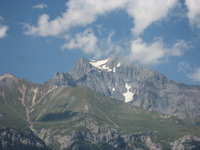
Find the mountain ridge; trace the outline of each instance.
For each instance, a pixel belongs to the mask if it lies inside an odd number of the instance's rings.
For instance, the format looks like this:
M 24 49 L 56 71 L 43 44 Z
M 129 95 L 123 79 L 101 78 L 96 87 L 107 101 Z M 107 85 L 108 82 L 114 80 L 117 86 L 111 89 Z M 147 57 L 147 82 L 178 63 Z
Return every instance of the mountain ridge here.
M 150 111 L 155 111 L 164 114 L 173 115 L 181 119 L 185 119 L 195 124 L 199 124 L 200 120 L 198 119 L 200 115 L 199 110 L 198 112 L 200 101 L 200 85 L 189 85 L 182 83 L 175 82 L 161 74 L 148 68 L 144 66 L 143 67 L 135 66 L 127 62 L 118 56 L 114 55 L 105 59 L 96 61 L 83 58 L 76 62 L 73 69 L 69 72 L 65 73 L 60 73 L 64 76 L 69 76 L 68 79 L 70 80 L 65 80 L 55 75 L 53 78 L 46 82 L 46 84 L 61 86 L 70 85 L 70 86 L 87 87 L 91 88 L 91 89 L 107 96 L 125 101 Z M 68 83 L 73 83 L 73 85 Z
M 1 128 L 9 127 L 16 128 L 12 130 L 22 133 L 24 129 L 33 131 L 36 136 L 44 141 L 49 148 L 54 149 L 138 149 L 149 149 L 153 150 L 158 149 L 167 149 L 171 148 L 170 143 L 172 143 L 175 148 L 185 141 L 189 140 L 188 144 L 193 144 L 192 141 L 196 141 L 194 146 L 198 147 L 199 141 L 200 131 L 198 126 L 194 126 L 172 116 L 168 115 L 159 115 L 159 114 L 147 111 L 139 107 L 128 104 L 116 99 L 109 98 L 103 95 L 93 91 L 87 87 L 54 86 L 37 84 L 29 82 L 23 79 L 16 78 L 18 82 L 6 82 L 10 84 L 0 84 L 0 121 Z M 29 141 L 29 136 L 23 139 Z M 4 135 L 9 136 L 8 131 Z M 0 147 L 2 141 L 0 136 Z M 12 141 L 16 141 L 14 137 Z M 186 137 L 183 135 L 189 135 Z

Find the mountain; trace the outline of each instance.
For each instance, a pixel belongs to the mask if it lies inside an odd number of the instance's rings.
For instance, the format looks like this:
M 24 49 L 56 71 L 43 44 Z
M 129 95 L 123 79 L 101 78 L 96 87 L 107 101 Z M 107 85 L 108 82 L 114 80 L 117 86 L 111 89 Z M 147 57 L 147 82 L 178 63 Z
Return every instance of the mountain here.
M 67 73 L 60 72 L 56 74 L 53 78 L 45 83 L 51 85 L 63 86 L 68 85 L 73 86 L 84 87 L 88 87 L 95 91 L 105 95 L 109 97 L 119 99 L 126 102 L 150 111 L 155 111 L 161 114 L 173 115 L 181 119 L 186 120 L 193 123 L 193 124 L 200 125 L 200 85 L 188 85 L 183 83 L 179 83 L 171 80 L 161 74 L 146 67 L 134 65 L 129 63 L 125 60 L 115 55 L 105 59 L 96 61 L 83 58 L 76 62 L 73 70 Z
M 19 147 L 26 149 L 75 149 L 80 150 L 89 149 L 119 149 L 125 150 L 132 149 L 148 149 L 152 150 L 167 149 L 176 149 L 180 147 L 184 149 L 198 149 L 200 145 L 200 127 L 188 123 L 170 115 L 161 115 L 154 112 L 150 112 L 138 107 L 113 98 L 109 98 L 86 87 L 57 86 L 36 84 L 16 77 L 10 74 L 5 75 L 0 77 L 0 149 L 6 149 L 5 147 L 12 149 Z

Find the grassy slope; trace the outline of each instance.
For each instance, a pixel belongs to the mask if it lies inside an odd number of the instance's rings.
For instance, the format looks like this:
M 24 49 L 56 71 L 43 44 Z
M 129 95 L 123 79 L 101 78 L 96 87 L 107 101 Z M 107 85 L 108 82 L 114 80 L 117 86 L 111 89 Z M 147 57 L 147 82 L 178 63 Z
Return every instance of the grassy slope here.
M 37 84 L 31 83 L 25 80 L 21 79 L 18 80 L 8 84 L 1 84 L 0 87 L 0 126 L 3 127 L 10 127 L 22 129 L 29 129 L 29 124 L 27 121 L 26 112 L 26 108 L 30 108 L 32 101 L 31 103 L 33 96 L 33 91 L 32 93 L 31 89 L 37 88 L 42 92 L 48 86 Z M 22 100 L 23 94 L 18 90 L 24 86 L 25 88 L 24 93 L 25 91 L 24 100 L 24 104 L 22 104 Z M 42 94 L 40 93 L 36 96 L 36 100 L 40 98 Z M 26 105 L 26 107 L 25 107 L 24 105 Z
M 79 122 L 86 120 L 94 120 L 98 122 L 98 124 L 104 125 L 108 125 L 113 128 L 117 129 L 121 135 L 131 134 L 141 132 L 150 131 L 154 132 L 153 136 L 154 140 L 158 142 L 163 141 L 173 141 L 176 139 L 181 137 L 186 134 L 191 134 L 200 135 L 199 127 L 195 127 L 190 125 L 185 122 L 173 117 L 168 119 L 164 119 L 159 115 L 155 113 L 151 113 L 139 108 L 123 102 L 118 100 L 110 99 L 99 94 L 94 92 L 87 88 L 77 88 L 65 87 L 67 88 L 57 89 L 53 91 L 43 100 L 42 105 L 38 105 L 37 109 L 34 111 L 41 115 L 36 120 L 36 128 L 43 128 L 44 126 L 47 128 L 54 128 L 57 130 L 63 131 L 64 129 L 71 130 L 80 129 Z
M 25 109 L 22 104 L 19 98 L 21 97 L 20 93 L 17 89 L 17 84 L 14 83 L 12 86 L 1 86 L 0 89 L 1 93 L 3 90 L 5 97 L 1 96 L 0 97 L 0 113 L 2 114 L 0 118 L 0 126 L 12 127 L 19 128 L 27 128 L 27 124 L 25 114 Z

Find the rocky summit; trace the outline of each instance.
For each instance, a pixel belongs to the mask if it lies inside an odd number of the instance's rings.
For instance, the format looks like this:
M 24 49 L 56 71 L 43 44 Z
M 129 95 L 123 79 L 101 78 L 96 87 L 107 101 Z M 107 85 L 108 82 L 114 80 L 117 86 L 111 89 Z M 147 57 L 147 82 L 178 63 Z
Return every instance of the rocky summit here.
M 155 71 L 143 66 L 139 66 L 131 64 L 127 62 L 122 58 L 118 56 L 114 55 L 103 60 L 90 60 L 83 58 L 76 62 L 74 69 L 69 72 L 65 73 L 61 72 L 56 73 L 53 78 L 46 82 L 46 84 L 61 86 L 65 86 L 67 85 L 75 87 L 88 87 L 95 91 L 105 95 L 109 97 L 118 99 L 150 111 L 155 111 L 161 114 L 172 115 L 184 120 L 191 122 L 193 124 L 200 125 L 200 85 L 189 85 L 182 83 L 175 82 L 161 74 Z

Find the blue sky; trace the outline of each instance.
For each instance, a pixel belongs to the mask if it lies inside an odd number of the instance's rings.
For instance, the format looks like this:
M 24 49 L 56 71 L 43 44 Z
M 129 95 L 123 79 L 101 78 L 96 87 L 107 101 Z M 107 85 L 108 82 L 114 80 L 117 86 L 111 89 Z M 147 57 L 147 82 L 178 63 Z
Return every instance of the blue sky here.
M 143 1 L 139 0 L 109 0 L 61 0 L 57 1 L 53 0 L 20 0 L 16 1 L 10 0 L 0 0 L 0 75 L 7 73 L 11 73 L 21 78 L 25 78 L 32 82 L 41 83 L 51 78 L 56 72 L 61 71 L 66 72 L 71 70 L 74 64 L 79 58 L 84 57 L 91 59 L 101 59 L 109 56 L 113 54 L 118 54 L 123 56 L 131 63 L 139 65 L 145 65 L 159 72 L 176 81 L 191 84 L 200 84 L 200 0 L 147 0 Z

